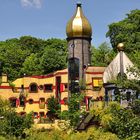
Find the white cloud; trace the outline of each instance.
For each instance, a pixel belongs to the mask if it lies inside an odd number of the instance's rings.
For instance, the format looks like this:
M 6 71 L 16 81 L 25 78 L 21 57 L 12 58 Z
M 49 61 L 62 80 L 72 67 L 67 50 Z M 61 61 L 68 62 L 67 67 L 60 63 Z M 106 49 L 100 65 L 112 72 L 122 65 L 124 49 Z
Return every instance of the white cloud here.
M 22 6 L 26 7 L 30 6 L 28 7 L 32 7 L 41 8 L 42 4 L 42 0 L 21 0 L 21 2 Z

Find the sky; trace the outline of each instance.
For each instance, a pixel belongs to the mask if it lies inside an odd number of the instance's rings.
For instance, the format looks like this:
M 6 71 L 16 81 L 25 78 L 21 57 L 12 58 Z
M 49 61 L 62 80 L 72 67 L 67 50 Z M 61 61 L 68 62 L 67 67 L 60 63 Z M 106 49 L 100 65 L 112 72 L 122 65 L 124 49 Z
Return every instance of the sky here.
M 82 2 L 82 7 L 84 14 L 88 19 L 91 24 L 93 32 L 92 40 L 92 44 L 97 47 L 104 42 L 109 42 L 109 38 L 106 38 L 106 34 L 108 30 L 108 25 L 114 22 L 117 22 L 125 18 L 127 13 L 128 13 L 132 10 L 136 9 L 140 9 L 140 0 L 80 0 L 82 1 L 74 0 L 0 0 L 0 37 L 0 41 L 3 41 L 7 39 L 14 38 L 18 38 L 25 35 L 30 35 L 39 38 L 44 39 L 53 38 L 57 38 L 66 39 L 66 25 L 69 19 L 74 15 L 76 8 L 76 2 Z

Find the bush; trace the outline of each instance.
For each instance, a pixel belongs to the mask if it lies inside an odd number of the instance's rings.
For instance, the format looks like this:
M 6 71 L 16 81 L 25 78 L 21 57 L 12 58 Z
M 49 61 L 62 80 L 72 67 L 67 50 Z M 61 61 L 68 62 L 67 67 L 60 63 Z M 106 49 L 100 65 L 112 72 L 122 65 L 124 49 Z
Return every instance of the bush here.
M 110 103 L 109 106 L 99 111 L 96 110 L 98 109 L 93 109 L 92 112 L 93 114 L 96 113 L 98 114 L 98 120 L 104 130 L 111 132 L 115 134 L 121 139 L 132 137 L 139 137 L 140 123 L 140 117 L 136 116 L 131 109 L 127 109 L 122 107 L 117 103 L 113 102 L 114 103 Z M 97 113 L 98 112 L 100 113 Z
M 9 103 L 6 101 L 2 101 L 4 100 L 0 99 L 0 116 L 4 117 L 0 120 L 0 135 L 5 136 L 10 136 L 10 138 L 11 140 L 11 136 L 20 137 L 24 136 L 24 131 L 25 129 L 29 129 L 32 125 L 33 124 L 32 113 L 29 114 L 25 116 L 22 116 L 16 113 L 14 109 L 11 108 Z
M 136 99 L 138 100 L 134 100 L 131 104 L 130 102 L 130 107 L 131 107 L 134 114 L 140 115 L 140 99 Z

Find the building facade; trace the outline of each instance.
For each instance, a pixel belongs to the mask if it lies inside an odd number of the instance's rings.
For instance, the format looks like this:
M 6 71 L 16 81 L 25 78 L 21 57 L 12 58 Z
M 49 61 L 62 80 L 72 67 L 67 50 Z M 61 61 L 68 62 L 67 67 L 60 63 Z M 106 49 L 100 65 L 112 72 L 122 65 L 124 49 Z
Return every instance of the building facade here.
M 50 98 L 53 96 L 58 99 L 61 106 L 61 111 L 68 110 L 67 101 L 70 93 L 79 92 L 79 87 L 77 91 L 77 87 L 84 86 L 84 95 L 85 95 L 83 103 L 86 111 L 88 111 L 90 107 L 90 102 L 92 101 L 96 102 L 97 101 L 102 101 L 106 93 L 104 90 L 103 83 L 107 83 L 112 79 L 117 77 L 118 73 L 122 72 L 126 73 L 127 66 L 133 66 L 132 62 L 127 57 L 124 52 L 120 51 L 113 61 L 109 65 L 108 67 L 98 67 L 90 66 L 91 53 L 90 53 L 92 30 L 91 26 L 89 22 L 84 15 L 82 11 L 81 4 L 77 4 L 76 12 L 74 16 L 70 20 L 67 25 L 66 30 L 68 45 L 68 68 L 66 69 L 57 71 L 53 73 L 47 75 L 33 76 L 25 76 L 17 79 L 10 84 L 8 83 L 7 75 L 3 74 L 2 77 L 2 81 L 0 87 L 0 98 L 6 99 L 10 101 L 12 107 L 16 109 L 17 113 L 22 114 L 33 112 L 34 114 L 34 118 L 41 118 L 47 117 L 48 110 L 47 106 L 49 97 Z M 129 79 L 133 79 L 133 76 L 128 75 Z
M 68 98 L 68 71 L 69 70 L 65 69 L 63 70 L 57 71 L 51 74 L 46 75 L 42 76 L 25 76 L 21 78 L 19 78 L 14 81 L 13 81 L 12 85 L 9 85 L 8 80 L 6 75 L 2 75 L 2 83 L 0 87 L 0 97 L 4 99 L 6 99 L 10 101 L 12 107 L 16 109 L 17 113 L 21 114 L 22 115 L 27 113 L 34 112 L 34 118 L 47 117 L 47 111 L 48 113 L 47 104 L 48 99 L 52 97 L 53 96 L 58 99 L 61 106 L 61 111 L 68 110 L 67 102 Z M 85 110 L 89 111 L 90 104 L 89 104 L 91 99 L 94 100 L 102 100 L 103 94 L 102 83 L 103 85 L 103 74 L 105 67 L 88 67 L 85 72 L 86 78 L 86 83 L 85 98 L 84 102 Z

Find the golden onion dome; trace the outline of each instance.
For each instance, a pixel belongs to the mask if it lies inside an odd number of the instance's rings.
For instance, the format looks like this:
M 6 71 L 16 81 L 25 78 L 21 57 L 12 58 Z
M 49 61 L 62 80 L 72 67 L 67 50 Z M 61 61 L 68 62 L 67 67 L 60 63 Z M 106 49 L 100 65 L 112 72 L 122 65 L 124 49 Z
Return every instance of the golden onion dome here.
M 118 51 L 124 51 L 124 43 L 119 43 L 117 46 Z
M 67 24 L 66 29 L 66 33 L 68 38 L 75 37 L 86 37 L 90 38 L 92 34 L 92 29 L 90 24 L 86 17 L 84 15 L 82 11 L 81 4 L 79 3 L 78 2 L 76 12 L 74 16 L 71 18 Z

